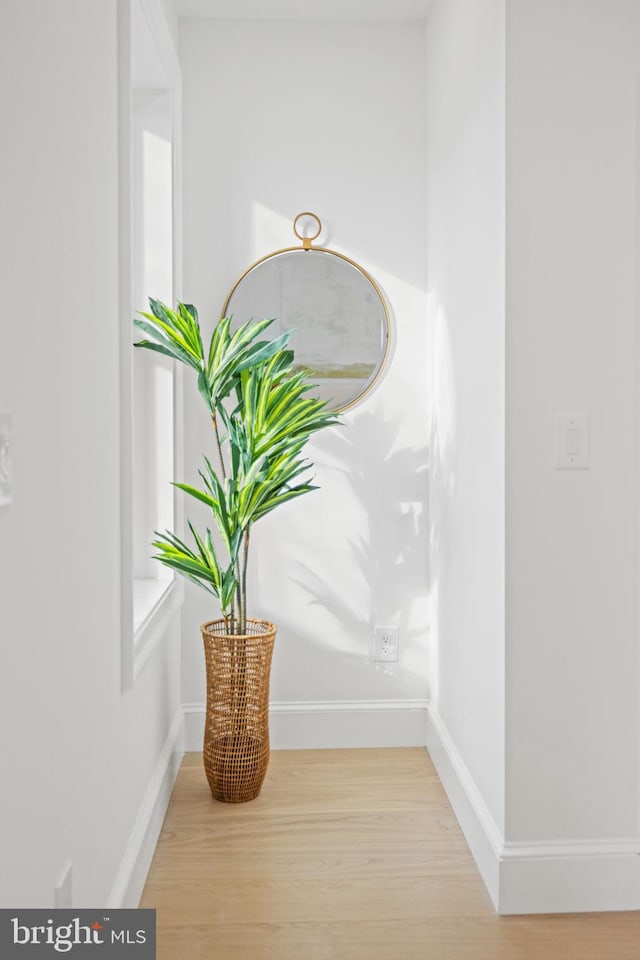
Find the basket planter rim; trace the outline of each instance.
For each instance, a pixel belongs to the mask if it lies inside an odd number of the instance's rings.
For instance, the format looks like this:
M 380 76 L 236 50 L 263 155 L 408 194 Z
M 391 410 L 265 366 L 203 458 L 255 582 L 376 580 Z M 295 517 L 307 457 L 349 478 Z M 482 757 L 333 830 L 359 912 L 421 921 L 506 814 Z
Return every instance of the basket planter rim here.
M 242 634 L 236 634 L 225 632 L 217 632 L 215 628 L 227 625 L 228 621 L 223 618 L 208 621 L 202 624 L 200 628 L 203 635 L 208 635 L 220 638 L 226 636 L 233 640 L 254 638 L 257 637 L 264 637 L 276 632 L 276 627 L 274 623 L 267 620 L 256 618 L 247 618 L 246 622 L 248 627 L 255 625 L 264 629 L 255 632 L 246 632 Z M 211 633 L 208 628 L 214 628 L 214 629 Z

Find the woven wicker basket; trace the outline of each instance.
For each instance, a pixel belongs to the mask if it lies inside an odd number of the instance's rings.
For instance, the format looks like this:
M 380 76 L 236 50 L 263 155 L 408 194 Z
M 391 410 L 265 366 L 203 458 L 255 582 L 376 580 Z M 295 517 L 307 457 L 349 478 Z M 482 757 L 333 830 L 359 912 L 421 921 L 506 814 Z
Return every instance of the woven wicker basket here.
M 266 621 L 248 619 L 246 628 L 252 632 L 242 635 L 228 634 L 229 625 L 224 619 L 202 624 L 205 655 L 207 696 L 203 757 L 206 775 L 214 798 L 221 801 L 237 803 L 251 800 L 258 796 L 266 773 L 269 759 L 269 686 L 271 662 L 276 630 L 273 624 Z

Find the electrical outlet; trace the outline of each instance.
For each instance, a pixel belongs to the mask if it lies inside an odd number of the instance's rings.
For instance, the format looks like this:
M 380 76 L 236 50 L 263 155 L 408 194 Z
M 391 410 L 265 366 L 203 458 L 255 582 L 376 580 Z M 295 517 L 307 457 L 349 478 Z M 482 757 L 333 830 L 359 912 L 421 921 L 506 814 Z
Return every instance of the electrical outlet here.
M 398 660 L 399 632 L 397 626 L 387 626 L 389 627 L 375 626 L 375 649 L 374 658 L 376 662 L 394 662 Z
M 67 861 L 63 867 L 59 878 L 54 888 L 54 908 L 59 909 L 68 909 L 72 907 L 72 865 L 71 861 Z

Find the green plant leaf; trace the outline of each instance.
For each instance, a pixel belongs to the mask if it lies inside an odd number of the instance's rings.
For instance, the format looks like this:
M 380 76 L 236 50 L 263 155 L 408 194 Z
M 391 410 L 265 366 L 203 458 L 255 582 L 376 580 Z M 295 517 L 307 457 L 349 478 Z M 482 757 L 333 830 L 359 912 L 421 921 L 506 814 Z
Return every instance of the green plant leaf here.
M 190 485 L 184 483 L 174 482 L 173 486 L 186 492 L 187 494 L 213 508 L 217 507 L 217 503 L 213 497 L 208 493 Z
M 143 312 L 134 322 L 147 338 L 135 344 L 187 364 L 197 372 L 197 387 L 216 428 L 216 438 L 227 465 L 218 473 L 206 456 L 199 473 L 203 488 L 176 482 L 175 487 L 208 507 L 219 536 L 217 551 L 210 528 L 200 534 L 189 520 L 188 525 L 194 546 L 189 546 L 173 533 L 155 534 L 156 559 L 218 597 L 226 618 L 246 616 L 245 578 L 245 552 L 240 550 L 252 524 L 279 506 L 317 488 L 305 478 L 312 465 L 303 455 L 303 448 L 313 433 L 340 421 L 323 402 L 310 395 L 312 385 L 303 371 L 293 371 L 294 354 L 288 345 L 292 330 L 268 340 L 262 334 L 274 321 L 270 318 L 247 322 L 232 330 L 231 318 L 225 316 L 216 322 L 205 358 L 198 312 L 193 305 L 178 303 L 176 310 L 157 300 L 150 299 L 150 313 Z
M 134 325 L 145 333 L 151 340 L 156 342 L 167 350 L 171 351 L 171 355 L 177 360 L 195 368 L 201 369 L 196 359 L 192 354 L 182 343 L 181 338 L 177 338 L 165 333 L 164 329 L 139 318 L 134 318 Z M 146 346 L 147 341 L 139 341 L 138 346 Z M 154 318 L 151 315 L 144 313 L 141 316 Z
M 180 359 L 176 354 L 175 350 L 164 346 L 159 343 L 154 343 L 144 340 L 133 343 L 133 346 L 139 348 L 143 348 L 160 353 L 173 359 Z
M 154 335 L 156 339 L 160 336 L 164 335 L 164 339 L 180 348 L 190 359 L 188 362 L 199 368 L 201 358 L 198 355 L 195 349 L 185 339 L 184 332 L 179 325 L 164 321 L 158 318 L 154 318 L 153 314 L 149 314 L 145 312 L 141 312 L 141 316 L 147 318 L 147 326 L 150 332 L 156 331 Z M 136 325 L 142 327 L 142 321 L 136 321 Z

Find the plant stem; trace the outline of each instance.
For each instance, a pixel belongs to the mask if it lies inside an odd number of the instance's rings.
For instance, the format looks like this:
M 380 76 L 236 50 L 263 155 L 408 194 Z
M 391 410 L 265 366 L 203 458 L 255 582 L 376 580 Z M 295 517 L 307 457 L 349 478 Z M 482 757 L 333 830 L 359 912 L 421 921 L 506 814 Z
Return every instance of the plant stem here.
M 235 599 L 236 609 L 237 607 L 236 628 L 236 632 L 240 634 L 244 634 L 243 602 L 241 586 L 241 575 L 240 560 L 236 559 L 236 575 L 237 587 Z
M 223 480 L 226 480 L 226 470 L 223 457 L 222 448 L 219 431 L 216 412 L 214 411 L 211 415 L 212 423 L 214 428 L 218 453 L 222 476 Z
M 248 560 L 250 541 L 250 526 L 247 526 L 244 534 L 243 543 L 243 560 L 241 586 L 240 588 L 242 604 L 243 632 L 246 632 L 247 608 L 247 574 Z
M 214 429 L 221 472 L 223 480 L 226 480 L 226 470 L 224 461 L 216 411 L 214 410 L 211 414 L 212 425 Z M 231 614 L 231 618 L 233 633 L 237 632 L 238 623 L 241 616 L 239 597 L 239 591 L 233 602 Z M 225 617 L 228 623 L 229 617 Z M 238 567 L 238 576 L 239 574 L 239 565 Z

